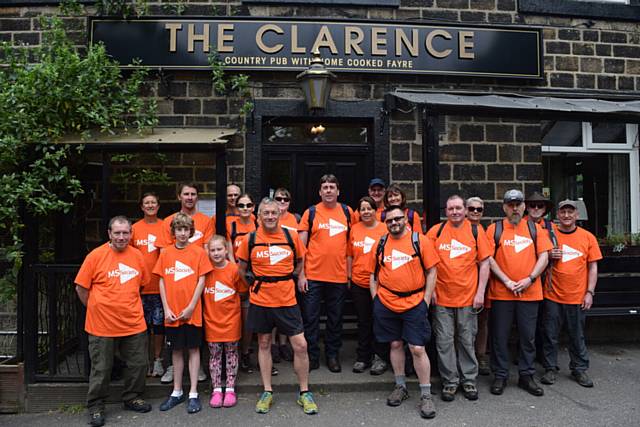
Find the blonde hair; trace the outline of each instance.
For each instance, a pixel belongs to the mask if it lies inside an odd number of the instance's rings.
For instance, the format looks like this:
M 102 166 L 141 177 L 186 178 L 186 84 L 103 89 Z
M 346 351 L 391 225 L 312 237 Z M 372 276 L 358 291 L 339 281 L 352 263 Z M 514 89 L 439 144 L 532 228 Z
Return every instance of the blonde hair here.
M 190 232 L 190 238 L 194 235 L 195 231 L 195 227 L 193 219 L 188 215 L 182 212 L 178 212 L 174 217 L 171 222 L 171 235 L 175 238 L 175 230 L 178 228 L 189 228 Z
M 222 236 L 217 234 L 212 236 L 208 243 L 209 247 L 211 247 L 214 242 L 218 242 L 222 244 L 225 248 L 226 250 L 226 238 Z

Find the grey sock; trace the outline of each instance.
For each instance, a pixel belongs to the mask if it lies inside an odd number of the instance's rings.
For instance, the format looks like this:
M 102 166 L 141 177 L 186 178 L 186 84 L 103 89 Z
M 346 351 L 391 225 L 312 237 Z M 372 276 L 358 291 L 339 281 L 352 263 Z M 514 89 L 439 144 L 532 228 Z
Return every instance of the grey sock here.
M 406 387 L 406 379 L 404 375 L 398 375 L 396 376 L 395 377 L 395 381 L 396 385 L 400 385 L 404 387 Z
M 431 384 L 420 384 L 421 396 L 431 396 Z

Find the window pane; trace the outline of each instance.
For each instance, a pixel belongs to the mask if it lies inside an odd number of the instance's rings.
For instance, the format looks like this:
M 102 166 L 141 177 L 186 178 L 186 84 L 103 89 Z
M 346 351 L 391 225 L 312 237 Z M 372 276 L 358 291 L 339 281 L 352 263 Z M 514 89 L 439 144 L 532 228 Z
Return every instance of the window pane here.
M 369 132 L 367 124 L 355 123 L 307 122 L 284 122 L 268 121 L 263 128 L 264 141 L 268 144 L 368 144 Z
M 626 144 L 626 126 L 622 123 L 614 123 L 608 122 L 598 123 L 594 122 L 592 125 L 592 131 L 593 143 L 606 144 Z
M 542 142 L 543 146 L 582 147 L 582 122 L 558 121 L 541 121 L 542 137 Z

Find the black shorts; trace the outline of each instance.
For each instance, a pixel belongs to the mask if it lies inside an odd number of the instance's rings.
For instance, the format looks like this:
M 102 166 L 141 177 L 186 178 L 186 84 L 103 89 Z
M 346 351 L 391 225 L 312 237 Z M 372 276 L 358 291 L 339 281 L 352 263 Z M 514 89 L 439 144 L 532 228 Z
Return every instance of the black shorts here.
M 202 328 L 188 324 L 184 324 L 177 327 L 165 327 L 166 340 L 167 348 L 170 350 L 177 350 L 199 348 L 203 341 Z
M 428 310 L 427 304 L 423 301 L 414 307 L 400 314 L 389 309 L 382 304 L 377 296 L 373 302 L 373 314 L 374 324 L 373 328 L 375 337 L 378 342 L 385 343 L 393 341 L 403 340 L 412 345 L 419 346 L 426 346 L 430 340 L 431 334 L 431 328 L 427 318 Z
M 271 333 L 276 326 L 279 333 L 289 336 L 294 336 L 304 332 L 303 323 L 299 307 L 298 305 L 287 307 L 266 307 L 250 304 L 248 314 L 247 322 L 249 330 L 259 334 L 264 334 Z

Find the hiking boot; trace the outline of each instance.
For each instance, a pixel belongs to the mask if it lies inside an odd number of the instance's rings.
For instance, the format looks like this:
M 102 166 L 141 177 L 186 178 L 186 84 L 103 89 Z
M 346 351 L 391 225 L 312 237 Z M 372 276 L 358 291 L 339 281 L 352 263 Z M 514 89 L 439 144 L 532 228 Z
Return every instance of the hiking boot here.
M 272 344 L 271 346 L 271 350 L 272 362 L 275 363 L 280 363 L 281 361 L 279 346 L 275 344 Z
M 186 398 L 184 392 L 180 397 L 170 396 L 159 406 L 160 411 L 167 411 L 184 402 Z
M 146 413 L 151 411 L 152 406 L 144 400 L 140 398 L 136 398 L 123 402 L 124 409 L 125 409 L 141 413 Z
M 384 374 L 388 369 L 388 365 L 387 362 L 386 362 L 378 356 L 376 355 L 373 360 L 370 371 L 370 374 L 375 376 Z
M 199 366 L 198 375 L 198 382 L 202 382 L 206 380 L 207 378 L 206 374 L 203 369 L 201 364 L 200 368 Z
M 284 360 L 288 362 L 292 362 L 294 358 L 293 353 L 293 352 L 290 346 L 286 344 L 284 344 L 279 346 L 279 352 L 282 360 Z
M 161 377 L 163 376 L 165 371 L 164 370 L 162 362 L 162 359 L 158 358 L 154 360 L 153 367 L 151 374 L 152 377 Z
M 524 376 L 520 376 L 518 383 L 518 387 L 523 389 L 532 395 L 540 397 L 544 395 L 544 391 L 534 380 L 532 376 L 526 375 Z
M 420 400 L 419 409 L 420 415 L 422 418 L 429 419 L 434 418 L 436 415 L 435 406 L 433 401 L 430 395 L 423 395 Z
M 462 385 L 463 394 L 466 399 L 472 401 L 474 401 L 478 399 L 478 392 L 477 388 L 475 384 L 467 383 Z
M 557 375 L 555 370 L 553 369 L 547 369 L 545 373 L 540 379 L 540 383 L 547 385 L 551 385 L 555 383 L 557 379 Z
M 490 393 L 496 395 L 502 395 L 507 384 L 507 380 L 502 378 L 495 378 L 490 388 Z
M 486 356 L 484 356 L 478 358 L 478 371 L 479 375 L 481 375 L 485 376 L 490 375 L 491 371 L 488 359 Z
M 365 362 L 360 361 L 356 361 L 353 366 L 352 371 L 355 373 L 363 373 L 368 367 L 369 369 L 369 364 Z
M 242 353 L 240 359 L 240 370 L 246 373 L 253 373 L 254 371 L 253 367 L 251 366 L 250 353 Z
M 173 382 L 173 365 L 171 365 L 167 367 L 167 369 L 162 376 L 160 380 L 162 384 L 168 384 Z
M 302 406 L 304 414 L 312 415 L 318 413 L 318 407 L 314 400 L 313 396 L 311 392 L 308 391 L 300 394 L 297 400 L 298 405 Z
M 264 391 L 261 395 L 256 404 L 256 412 L 261 414 L 265 414 L 269 412 L 271 406 L 273 401 L 273 397 L 272 392 Z
M 201 411 L 202 408 L 201 403 L 199 397 L 194 397 L 196 398 L 189 398 L 188 401 L 187 407 L 187 411 L 189 414 L 193 414 Z
M 394 389 L 388 397 L 387 400 L 387 405 L 394 407 L 398 406 L 405 400 L 409 398 L 409 394 L 405 386 L 396 384 Z
M 104 425 L 105 421 L 104 410 L 100 409 L 96 409 L 98 410 L 90 410 L 89 415 L 89 424 L 93 427 L 100 427 Z
M 579 385 L 589 388 L 594 386 L 593 382 L 586 373 L 587 372 L 581 371 L 572 371 L 572 376 L 576 381 Z
M 457 391 L 457 385 L 453 385 L 449 384 L 451 385 L 445 385 L 442 390 L 441 397 L 442 400 L 447 402 L 451 402 L 455 399 L 455 395 Z

